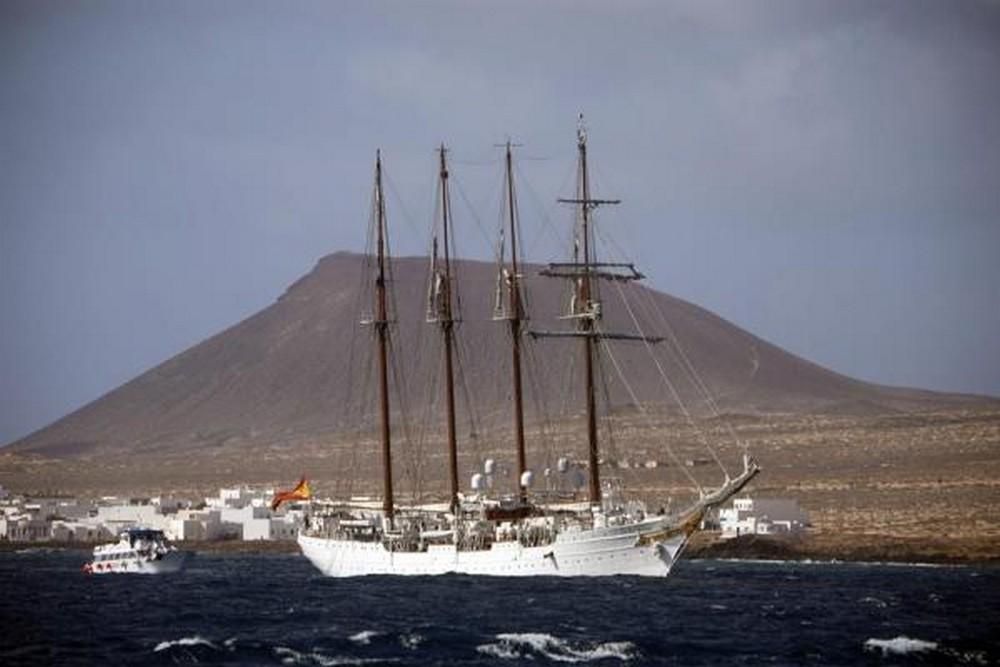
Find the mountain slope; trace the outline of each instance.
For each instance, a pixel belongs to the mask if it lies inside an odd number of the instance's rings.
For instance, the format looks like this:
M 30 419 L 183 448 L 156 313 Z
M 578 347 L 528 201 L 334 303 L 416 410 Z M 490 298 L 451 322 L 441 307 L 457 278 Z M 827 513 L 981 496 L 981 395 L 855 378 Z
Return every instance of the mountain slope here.
M 339 253 L 325 257 L 269 307 L 178 355 L 67 416 L 10 446 L 7 451 L 71 458 L 117 453 L 139 454 L 223 446 L 289 445 L 321 441 L 345 430 L 356 429 L 372 406 L 373 379 L 369 353 L 370 329 L 356 324 L 367 302 L 362 255 Z M 700 379 L 723 412 L 871 413 L 969 404 L 991 399 L 876 386 L 840 375 L 781 350 L 693 304 L 634 284 L 624 288 L 636 319 L 646 333 L 673 334 L 699 378 L 692 378 L 670 339 L 657 346 L 656 357 L 686 406 L 699 416 L 709 414 L 709 406 L 695 384 Z M 459 396 L 470 398 L 479 428 L 506 427 L 509 421 L 509 358 L 505 325 L 490 320 L 496 272 L 490 263 L 457 262 L 465 320 L 460 327 L 463 378 Z M 424 323 L 426 258 L 403 258 L 394 262 L 396 372 L 394 385 L 405 386 L 409 416 L 416 418 L 437 401 L 439 356 L 434 327 Z M 575 391 L 577 341 L 539 340 L 527 344 L 528 419 L 578 412 L 583 400 Z M 614 407 L 626 405 L 629 393 L 615 369 L 616 363 L 641 401 L 667 411 L 677 405 L 642 343 L 613 343 L 600 390 Z M 535 277 L 538 267 L 525 268 L 534 329 L 565 329 L 569 324 L 554 317 L 563 310 L 565 283 Z M 621 305 L 616 284 L 603 286 L 605 330 L 634 330 L 632 314 Z

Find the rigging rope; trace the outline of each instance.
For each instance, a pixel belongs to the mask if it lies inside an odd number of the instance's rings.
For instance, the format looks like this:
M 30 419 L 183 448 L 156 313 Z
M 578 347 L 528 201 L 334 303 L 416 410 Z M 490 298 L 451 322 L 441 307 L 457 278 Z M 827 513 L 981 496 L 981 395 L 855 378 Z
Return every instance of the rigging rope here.
M 553 243 L 560 247 L 564 242 L 562 227 L 557 227 L 552 221 L 552 214 L 561 204 L 557 201 L 552 201 L 547 208 L 541 198 L 531 185 L 531 180 L 523 177 L 519 164 L 515 161 L 514 168 L 519 177 L 518 182 L 523 189 L 529 196 L 537 210 L 541 212 L 540 220 L 542 224 L 538 226 L 542 233 L 538 233 L 528 242 L 522 242 L 522 247 L 530 250 L 526 255 L 531 256 L 545 237 L 545 231 L 549 234 Z M 557 191 L 565 191 L 568 183 L 576 174 L 576 169 L 574 165 L 569 171 Z
M 535 352 L 535 345 L 527 337 L 523 340 L 530 343 L 521 348 L 526 352 L 527 360 L 527 373 L 532 399 L 532 405 L 534 409 L 545 454 L 546 466 L 551 469 L 554 456 L 554 441 L 550 429 L 550 413 L 545 394 L 541 388 L 536 370 L 538 362 Z
M 623 303 L 639 335 L 643 337 L 643 342 L 648 352 L 652 358 L 661 378 L 669 389 L 675 400 L 681 409 L 682 413 L 689 424 L 695 431 L 702 443 L 728 479 L 729 475 L 724 465 L 714 451 L 702 430 L 698 428 L 691 414 L 679 393 L 675 385 L 669 378 L 658 357 L 654 354 L 650 341 L 645 338 L 645 333 L 624 292 L 624 287 L 616 280 L 616 287 L 619 292 Z
M 617 289 L 624 305 L 649 355 L 652 359 L 664 383 L 670 391 L 685 418 L 717 464 L 728 480 L 729 476 L 722 462 L 716 454 L 702 431 L 698 427 L 674 384 L 669 377 L 655 353 L 625 294 L 622 281 L 612 281 Z M 591 228 L 594 233 L 595 240 L 599 240 L 606 245 L 610 245 L 607 238 L 600 231 L 600 227 L 596 223 L 596 219 L 592 218 Z M 622 380 L 629 389 L 631 396 L 636 396 L 622 373 L 620 367 L 615 364 Z M 694 481 L 699 491 L 703 490 L 700 485 L 686 468 L 681 469 Z M 636 400 L 637 405 L 648 418 L 648 413 L 642 405 Z M 668 451 L 672 457 L 676 457 L 671 448 L 667 445 Z
M 363 410 L 372 383 L 373 364 L 365 364 L 365 372 L 361 379 L 361 390 L 357 403 L 352 402 L 351 397 L 355 383 L 359 334 L 364 324 L 359 320 L 354 320 L 351 325 L 351 339 L 348 346 L 348 365 L 347 380 L 343 387 L 348 394 L 345 398 L 346 414 L 349 422 L 355 425 L 353 440 L 353 446 L 349 447 L 350 465 L 340 467 L 349 470 L 357 469 L 358 453 L 365 428 Z M 362 261 L 362 270 L 359 274 L 354 313 L 362 313 L 367 319 L 373 295 L 371 288 L 370 277 L 374 272 L 373 263 L 377 218 L 375 196 L 374 190 L 371 196 L 365 250 Z M 356 475 L 346 475 L 335 481 L 338 494 L 346 487 L 347 495 L 353 494 L 353 485 Z
M 640 402 L 637 395 L 625 376 L 615 356 L 611 351 L 610 346 L 606 346 L 606 355 L 611 361 L 616 371 L 631 399 L 638 409 L 647 419 L 654 432 L 657 425 L 644 404 Z M 699 482 L 683 463 L 668 443 L 664 444 L 668 455 L 695 486 L 699 493 L 703 493 L 703 488 Z
M 486 246 L 492 249 L 496 246 L 491 239 L 491 235 L 486 230 L 482 222 L 476 212 L 476 210 L 466 194 L 461 182 L 454 173 L 449 172 L 449 181 L 454 183 L 462 201 L 468 210 L 475 224 L 477 229 L 484 240 Z M 495 251 L 494 252 L 494 261 L 499 261 Z M 456 246 L 453 240 L 452 247 Z
M 600 362 L 600 355 L 599 346 L 595 346 L 595 369 L 598 383 L 601 389 L 602 396 L 604 400 L 603 405 L 606 407 L 604 415 L 597 414 L 597 418 L 605 428 L 607 436 L 607 453 L 617 461 L 620 454 L 617 450 L 612 427 L 612 407 L 611 394 L 609 390 L 607 374 L 603 372 L 603 368 Z
M 680 361 L 681 368 L 688 376 L 694 386 L 702 395 L 713 417 L 721 417 L 722 413 L 714 396 L 689 358 L 669 321 L 656 303 L 652 291 L 647 289 L 640 289 L 640 295 L 645 303 L 645 313 L 654 315 L 665 330 L 672 345 L 671 350 Z M 727 420 L 722 422 L 736 445 L 742 449 L 744 453 L 748 453 L 748 444 L 740 440 L 732 426 Z M 615 246 L 621 256 L 626 255 L 613 239 L 602 237 L 602 241 Z
M 681 367 L 689 376 L 693 384 L 702 395 L 713 417 L 723 417 L 722 413 L 715 398 L 700 375 L 684 350 L 674 329 L 655 303 L 652 293 L 648 292 L 644 295 L 647 303 L 646 312 L 652 311 L 659 318 L 672 346 L 671 350 L 676 350 L 677 358 L 682 362 Z M 722 423 L 735 444 L 742 448 L 744 452 L 748 451 L 748 444 L 740 440 L 731 423 L 723 419 Z
M 430 386 L 422 389 L 426 389 L 431 400 L 425 402 L 423 414 L 418 435 L 419 450 L 422 455 L 430 426 L 432 414 L 436 414 L 438 405 L 440 398 L 438 388 L 444 354 L 443 347 L 441 347 L 434 365 L 434 369 L 430 374 L 431 381 Z
M 706 386 L 697 373 L 674 334 L 672 328 L 657 308 L 662 322 L 670 334 L 673 347 L 667 346 L 668 351 L 672 354 L 677 365 L 685 372 L 697 391 L 701 392 L 707 398 L 706 402 L 714 412 L 713 416 L 719 416 L 718 409 Z M 670 389 L 690 426 L 694 429 L 698 437 L 727 479 L 729 479 L 729 473 L 702 430 L 698 427 L 675 386 L 669 379 L 659 360 L 653 353 L 649 341 L 645 341 L 646 348 L 655 361 L 661 377 Z M 623 285 L 619 281 L 616 285 L 623 303 L 634 325 L 641 335 L 645 335 L 628 299 L 625 294 Z M 601 241 L 607 244 L 609 240 L 602 236 Z M 650 292 L 645 290 L 646 297 L 650 297 Z M 730 430 L 735 440 L 735 435 L 730 426 Z
M 456 336 L 453 340 L 457 343 L 454 347 L 455 372 L 458 377 L 459 382 L 465 407 L 470 439 L 478 442 L 480 420 L 472 398 L 472 393 L 469 386 L 464 368 L 463 358 L 465 354 L 465 349 L 466 345 L 464 339 Z
M 407 226 L 409 231 L 415 239 L 425 239 L 425 230 L 421 230 L 414 220 L 405 206 L 402 198 L 387 171 L 383 169 L 383 182 L 392 198 L 394 210 L 398 210 L 400 216 L 394 215 L 394 218 L 402 217 Z M 433 192 L 433 188 L 425 188 L 425 191 L 429 190 Z

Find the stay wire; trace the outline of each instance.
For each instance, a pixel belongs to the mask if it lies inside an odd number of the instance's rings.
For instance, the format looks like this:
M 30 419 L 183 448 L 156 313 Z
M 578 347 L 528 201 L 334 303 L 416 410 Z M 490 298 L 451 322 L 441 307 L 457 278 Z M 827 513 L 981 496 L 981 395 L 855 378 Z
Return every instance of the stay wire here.
M 689 379 L 702 396 L 714 417 L 720 417 L 722 413 L 713 394 L 699 374 L 682 346 L 674 328 L 656 303 L 651 290 L 645 289 L 639 289 L 645 305 L 645 313 L 654 315 L 666 332 L 672 346 L 672 351 L 676 349 L 676 356 L 683 371 L 688 375 Z M 732 426 L 729 422 L 725 420 L 724 425 L 736 445 L 744 450 L 745 454 L 748 450 L 748 444 L 740 440 Z M 606 242 L 615 245 L 621 255 L 625 257 L 624 253 L 610 237 Z
M 606 355 L 611 361 L 617 373 L 632 401 L 642 415 L 646 417 L 654 433 L 657 425 L 648 412 L 647 408 L 639 399 L 631 385 L 628 381 L 616 357 L 609 349 Z M 688 478 L 695 486 L 699 493 L 703 493 L 703 489 L 700 483 L 687 468 L 671 447 L 668 442 L 664 446 L 668 455 L 675 464 Z

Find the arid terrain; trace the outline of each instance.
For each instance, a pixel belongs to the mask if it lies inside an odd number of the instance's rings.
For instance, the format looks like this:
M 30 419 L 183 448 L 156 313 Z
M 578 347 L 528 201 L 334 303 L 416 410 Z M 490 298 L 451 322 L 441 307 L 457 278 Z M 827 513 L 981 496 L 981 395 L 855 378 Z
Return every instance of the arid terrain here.
M 765 467 L 750 489 L 756 497 L 795 497 L 809 513 L 813 526 L 807 539 L 775 547 L 766 541 L 708 547 L 704 538 L 692 544 L 692 554 L 881 560 L 1000 561 L 1000 409 L 982 409 L 859 417 L 791 415 L 733 416 L 700 422 L 697 429 L 680 420 L 668 425 L 651 426 L 640 416 L 616 417 L 614 451 L 628 443 L 639 456 L 631 460 L 659 460 L 657 469 L 623 469 L 611 458 L 604 466 L 604 476 L 616 476 L 652 503 L 663 503 L 670 497 L 680 507 L 693 488 L 664 450 L 663 443 L 669 443 L 681 461 L 707 487 L 719 480 L 718 468 L 706 462 L 701 436 L 722 444 L 715 449 L 729 469 L 736 470 L 743 442 Z M 375 442 L 367 438 L 288 447 L 260 448 L 248 451 L 235 447 L 148 457 L 50 459 L 33 455 L 0 454 L 0 484 L 15 491 L 85 495 L 178 493 L 195 497 L 215 492 L 219 486 L 240 483 L 287 485 L 306 473 L 319 495 L 378 493 Z M 548 433 L 550 445 L 532 448 L 530 456 L 541 465 L 562 453 L 582 455 L 582 438 L 575 427 Z M 420 473 L 424 499 L 432 497 L 442 488 L 443 448 L 435 437 L 422 444 L 425 462 Z M 489 455 L 508 462 L 505 432 L 494 438 L 481 437 L 478 451 L 462 456 L 461 467 L 470 474 Z M 413 470 L 403 462 L 395 469 L 405 503 L 415 490 Z
M 615 344 L 598 382 L 607 409 L 602 419 L 603 477 L 617 477 L 651 503 L 678 508 L 696 491 L 686 472 L 706 487 L 718 483 L 722 474 L 705 445 L 709 443 L 729 470 L 737 470 L 745 446 L 765 468 L 751 489 L 759 497 L 795 497 L 811 515 L 813 537 L 799 550 L 845 554 L 844 545 L 882 545 L 894 553 L 988 560 L 1000 557 L 1000 399 L 875 385 L 843 376 L 781 350 L 700 307 L 634 284 L 622 293 L 637 310 L 627 312 L 606 293 L 604 325 L 608 330 L 641 328 L 666 336 L 654 365 L 641 344 Z M 361 281 L 363 257 L 340 252 L 324 258 L 268 308 L 172 358 L 60 420 L 0 450 L 0 484 L 17 493 L 213 495 L 220 486 L 244 483 L 287 485 L 306 474 L 319 495 L 375 494 L 380 478 L 376 448 L 370 330 L 357 324 L 369 301 Z M 444 466 L 440 409 L 440 357 L 434 328 L 424 322 L 426 258 L 404 258 L 395 263 L 392 391 L 394 463 L 398 500 L 433 497 L 441 488 Z M 459 329 L 459 420 L 460 478 L 465 485 L 486 458 L 513 461 L 507 328 L 490 320 L 495 271 L 489 263 L 459 262 L 466 317 Z M 525 377 L 530 466 L 538 473 L 562 456 L 585 459 L 576 345 L 526 339 Z M 536 279 L 538 267 L 527 267 L 533 329 L 559 329 L 564 285 Z M 691 418 L 678 411 L 672 393 L 680 396 Z M 642 402 L 643 410 L 628 405 L 632 394 Z M 668 393 L 659 369 L 674 382 Z

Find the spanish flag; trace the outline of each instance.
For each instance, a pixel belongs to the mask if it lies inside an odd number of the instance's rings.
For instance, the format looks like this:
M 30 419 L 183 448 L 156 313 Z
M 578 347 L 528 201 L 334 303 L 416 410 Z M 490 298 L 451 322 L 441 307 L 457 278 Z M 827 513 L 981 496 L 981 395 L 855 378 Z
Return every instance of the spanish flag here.
M 304 475 L 295 488 L 289 491 L 280 491 L 276 493 L 272 501 L 271 506 L 272 511 L 276 510 L 281 504 L 287 501 L 298 501 L 311 499 L 312 495 L 310 487 Z

